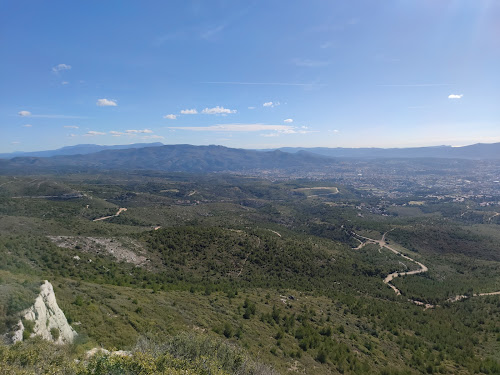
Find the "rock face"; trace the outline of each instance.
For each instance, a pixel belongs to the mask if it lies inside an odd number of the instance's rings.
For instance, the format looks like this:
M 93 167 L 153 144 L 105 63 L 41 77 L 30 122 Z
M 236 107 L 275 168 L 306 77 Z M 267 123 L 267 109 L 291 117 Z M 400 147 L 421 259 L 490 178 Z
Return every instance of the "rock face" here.
M 14 331 L 11 337 L 11 341 L 14 343 L 18 342 L 23 340 L 23 333 L 25 328 L 21 320 L 20 320 L 17 325 L 17 327 L 16 331 Z
M 47 340 L 60 344 L 72 343 L 77 335 L 76 331 L 70 326 L 63 312 L 58 306 L 53 288 L 50 282 L 46 281 L 40 286 L 40 293 L 36 299 L 34 305 L 23 312 L 23 318 L 34 322 L 34 327 L 31 336 L 38 335 Z M 19 322 L 19 329 L 15 334 L 14 342 L 22 340 L 24 328 L 22 322 Z

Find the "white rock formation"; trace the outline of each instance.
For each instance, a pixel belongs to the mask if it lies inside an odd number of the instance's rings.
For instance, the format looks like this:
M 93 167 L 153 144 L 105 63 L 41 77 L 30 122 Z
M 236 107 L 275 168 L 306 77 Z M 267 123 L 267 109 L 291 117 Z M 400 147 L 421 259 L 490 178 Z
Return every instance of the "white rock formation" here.
M 23 333 L 25 328 L 21 320 L 20 320 L 17 325 L 17 327 L 16 331 L 14 331 L 11 337 L 12 342 L 15 343 L 23 340 Z
M 23 318 L 35 322 L 32 336 L 38 335 L 47 340 L 60 344 L 71 343 L 77 335 L 76 331 L 70 326 L 63 312 L 58 306 L 53 288 L 50 282 L 46 281 L 40 287 L 40 293 L 36 299 L 34 305 L 23 312 Z M 21 321 L 19 325 L 20 329 L 15 334 L 14 342 L 22 340 L 22 336 L 24 329 Z M 57 329 L 59 333 L 59 337 L 55 341 L 50 329 Z

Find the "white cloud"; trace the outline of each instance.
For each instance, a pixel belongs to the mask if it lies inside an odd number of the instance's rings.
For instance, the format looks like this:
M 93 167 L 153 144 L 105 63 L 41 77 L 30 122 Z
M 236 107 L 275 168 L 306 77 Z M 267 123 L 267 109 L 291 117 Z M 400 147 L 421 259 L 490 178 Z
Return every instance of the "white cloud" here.
M 289 118 L 287 119 L 285 119 L 284 122 L 287 123 L 292 123 L 293 121 L 293 119 Z
M 334 133 L 335 134 L 339 133 L 339 130 L 335 129 L 333 130 L 328 130 L 329 133 Z
M 126 130 L 125 133 L 130 134 L 147 133 L 153 133 L 153 131 L 149 129 L 137 130 L 133 129 L 131 130 Z
M 206 108 L 201 112 L 204 114 L 227 114 L 236 113 L 237 111 L 235 110 L 227 109 L 223 107 L 217 106 L 213 108 Z
M 299 128 L 288 126 L 287 129 L 277 129 L 274 133 L 270 133 L 260 134 L 260 136 L 267 137 L 275 137 L 279 136 L 283 134 L 287 135 L 292 134 L 306 134 L 314 132 L 316 131 L 314 131 L 304 130 L 309 128 L 303 126 Z
M 104 106 L 117 106 L 117 104 L 116 100 L 112 100 L 103 98 L 104 99 L 98 99 L 96 105 L 99 106 L 103 107 Z
M 275 102 L 269 101 L 271 102 L 267 102 L 263 103 L 263 107 L 275 107 L 280 105 L 280 102 Z
M 202 127 L 169 127 L 169 129 L 196 131 L 226 132 L 231 131 L 243 132 L 262 131 L 284 131 L 293 130 L 293 127 L 286 125 L 276 125 L 262 124 L 256 123 L 258 124 L 219 124 L 210 126 Z
M 166 138 L 164 136 L 156 135 L 150 135 L 148 136 L 142 136 L 141 139 L 162 139 Z
M 93 136 L 104 135 L 107 133 L 95 131 L 89 131 L 84 135 L 87 136 Z
M 198 113 L 196 109 L 184 109 L 186 110 L 181 110 L 180 113 L 183 114 L 196 114 Z
M 447 97 L 450 99 L 461 99 L 463 96 L 463 94 L 451 94 Z
M 162 117 L 166 119 L 175 120 L 177 117 L 177 115 L 172 114 L 169 114 L 164 116 Z
M 252 110 L 257 108 L 253 106 L 249 106 L 248 109 Z
M 257 124 L 216 124 L 218 125 L 206 126 L 175 126 L 169 127 L 169 129 L 180 130 L 198 131 L 219 132 L 244 132 L 267 131 L 273 131 L 285 134 L 304 133 L 309 133 L 308 131 L 298 130 L 294 127 L 289 125 L 279 125 Z
M 22 117 L 24 117 L 31 116 L 31 112 L 23 110 L 23 111 L 18 112 L 18 115 Z
M 66 70 L 70 70 L 71 68 L 71 66 L 66 64 L 59 64 L 51 69 L 55 73 Z
M 26 127 L 28 128 L 33 126 L 30 124 L 26 124 L 21 126 Z
M 65 127 L 63 128 L 73 129 L 77 129 L 80 127 L 73 125 L 67 125 L 62 127 Z
M 134 137 L 135 137 L 139 134 L 148 134 L 153 133 L 153 131 L 149 129 L 144 129 L 140 130 L 136 129 L 132 129 L 128 130 L 123 131 L 125 132 L 117 131 L 110 131 L 107 133 L 115 137 L 125 136 Z M 152 137 L 154 136 L 149 136 Z
M 280 131 L 280 133 L 287 134 L 306 133 L 303 131 L 298 131 L 293 128 L 289 129 L 286 129 L 282 131 Z

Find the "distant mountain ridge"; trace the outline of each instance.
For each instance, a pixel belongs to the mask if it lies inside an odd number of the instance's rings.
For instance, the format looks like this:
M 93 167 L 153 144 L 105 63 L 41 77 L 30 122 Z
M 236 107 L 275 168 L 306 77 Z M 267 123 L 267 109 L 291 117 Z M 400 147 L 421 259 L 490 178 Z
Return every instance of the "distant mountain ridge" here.
M 495 143 L 489 144 L 480 143 L 461 147 L 443 146 L 403 148 L 335 148 L 317 147 L 313 148 L 289 147 L 278 148 L 278 150 L 285 152 L 294 153 L 301 151 L 329 157 L 340 158 L 361 158 L 365 159 L 388 158 L 443 158 L 466 159 L 478 160 L 487 159 L 500 159 L 500 143 Z
M 0 160 L 0 172 L 9 172 L 26 170 L 37 171 L 68 169 L 106 169 L 129 170 L 155 170 L 177 172 L 210 173 L 208 172 L 282 169 L 290 171 L 320 165 L 332 164 L 333 159 L 301 152 L 295 153 L 288 153 L 277 150 L 265 152 L 216 146 L 170 145 L 166 146 L 133 148 L 118 150 L 106 150 L 91 154 L 61 155 L 50 157 L 16 157 L 9 160 Z
M 11 159 L 15 157 L 49 157 L 61 155 L 69 155 L 88 154 L 106 150 L 112 150 L 125 149 L 149 147 L 154 147 L 163 146 L 162 142 L 157 142 L 153 143 L 139 143 L 124 145 L 107 145 L 85 144 L 81 144 L 73 146 L 68 146 L 53 150 L 26 152 L 17 152 L 0 154 L 0 159 Z
M 321 147 L 285 147 L 274 149 L 261 149 L 256 151 L 264 152 L 275 151 L 277 150 L 288 153 L 296 153 L 300 152 L 336 158 L 359 158 L 363 159 L 386 158 L 441 158 L 474 159 L 478 160 L 483 159 L 500 159 L 500 143 L 493 143 L 489 144 L 481 143 L 459 147 L 443 146 L 416 147 L 406 148 L 347 148 L 339 147 L 335 148 Z M 81 144 L 73 146 L 67 146 L 54 150 L 50 150 L 27 152 L 17 152 L 0 154 L 0 159 L 10 159 L 18 157 L 48 157 L 66 155 L 83 155 L 90 154 L 106 150 L 116 150 L 133 149 L 165 146 L 160 142 L 153 143 L 139 143 L 124 145 L 109 145 Z M 174 146 L 188 146 L 186 145 L 171 145 Z
M 230 148 L 222 146 L 160 145 L 146 147 L 142 144 L 122 149 L 108 149 L 88 154 L 59 155 L 48 157 L 21 156 L 10 159 L 0 159 L 0 173 L 33 173 L 51 171 L 96 169 L 101 170 L 156 170 L 160 171 L 202 173 L 224 172 L 275 171 L 288 173 L 299 171 L 304 174 L 310 171 L 320 171 L 350 158 L 354 160 L 415 159 L 429 159 L 434 161 L 450 159 L 459 160 L 473 160 L 500 159 L 500 143 L 494 144 L 479 144 L 457 148 L 446 146 L 403 149 L 356 149 L 332 148 L 286 148 L 275 150 L 254 150 Z

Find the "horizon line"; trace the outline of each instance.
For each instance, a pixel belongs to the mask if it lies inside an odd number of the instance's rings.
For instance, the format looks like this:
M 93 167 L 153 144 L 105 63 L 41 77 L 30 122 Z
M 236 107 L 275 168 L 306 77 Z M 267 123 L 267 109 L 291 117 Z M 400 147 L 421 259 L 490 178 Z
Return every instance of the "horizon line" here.
M 42 152 L 49 151 L 53 151 L 68 147 L 85 146 L 100 146 L 104 147 L 137 145 L 142 144 L 161 144 L 161 146 L 153 146 L 151 147 L 172 146 L 176 146 L 183 145 L 199 147 L 202 146 L 219 146 L 229 148 L 251 150 L 276 150 L 284 148 L 303 149 L 323 148 L 330 149 L 340 149 L 338 148 L 347 149 L 402 149 L 425 148 L 447 147 L 454 148 L 459 148 L 481 144 L 484 145 L 500 144 L 500 142 L 495 142 L 489 143 L 479 142 L 457 146 L 451 145 L 429 145 L 425 146 L 391 147 L 364 146 L 358 147 L 348 147 L 338 146 L 334 147 L 320 146 L 289 146 L 253 148 L 236 147 L 219 144 L 195 144 L 183 143 L 165 144 L 161 142 L 135 142 L 137 143 L 119 144 L 92 144 L 88 143 L 63 146 L 54 149 L 50 149 L 27 151 L 0 152 L 0 155 L 4 155 L 24 153 Z

